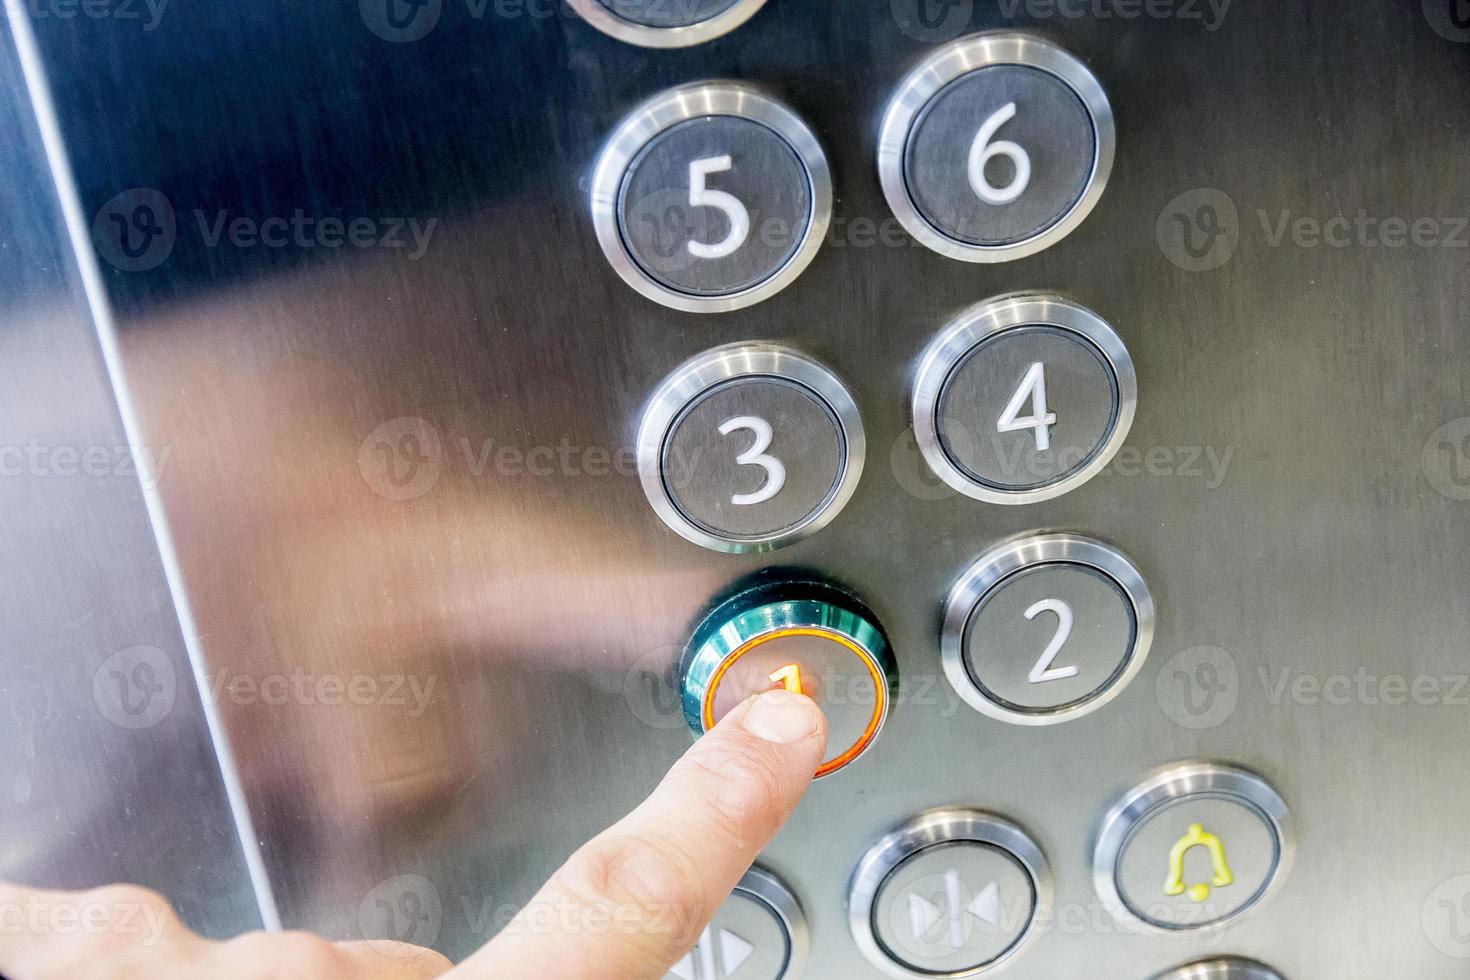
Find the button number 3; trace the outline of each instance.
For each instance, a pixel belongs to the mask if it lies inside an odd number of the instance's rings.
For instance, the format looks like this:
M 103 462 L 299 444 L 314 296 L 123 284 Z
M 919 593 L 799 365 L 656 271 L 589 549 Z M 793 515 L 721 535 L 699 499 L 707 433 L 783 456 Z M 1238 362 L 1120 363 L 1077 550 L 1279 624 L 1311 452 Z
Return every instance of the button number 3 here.
M 1028 675 L 1028 679 L 1033 685 L 1078 676 L 1079 669 L 1076 665 L 1059 668 L 1051 666 L 1069 637 L 1075 620 L 1069 604 L 1057 599 L 1046 599 L 1034 604 L 1025 611 L 1024 616 L 1029 621 L 1044 612 L 1053 612 L 1058 618 L 1058 629 Z
M 727 192 L 709 189 L 706 182 L 708 175 L 732 170 L 733 163 L 730 155 L 693 160 L 689 166 L 689 206 L 694 207 L 712 207 L 724 212 L 731 227 L 723 240 L 712 244 L 690 241 L 687 246 L 690 253 L 696 257 L 706 259 L 717 259 L 729 256 L 741 247 L 749 237 L 750 221 L 748 210 L 737 198 Z
M 751 416 L 743 416 L 726 420 L 718 430 L 724 436 L 740 430 L 748 430 L 755 434 L 754 442 L 746 451 L 736 457 L 737 464 L 761 466 L 766 472 L 766 481 L 756 492 L 732 495 L 731 502 L 738 506 L 756 505 L 774 498 L 783 488 L 786 478 L 786 469 L 780 461 L 766 453 L 774 439 L 771 424 L 762 418 Z
M 971 188 L 980 199 L 989 205 L 1004 205 L 1012 203 L 1021 197 L 1029 185 L 1032 170 L 1030 157 L 1026 150 L 1014 142 L 1006 140 L 991 142 L 997 130 L 1017 115 L 1017 106 L 1013 101 L 993 113 L 980 128 L 971 146 L 968 161 L 968 175 Z M 986 173 L 986 165 L 997 156 L 1005 156 L 1011 160 L 1015 172 L 1010 184 L 997 189 L 990 181 Z

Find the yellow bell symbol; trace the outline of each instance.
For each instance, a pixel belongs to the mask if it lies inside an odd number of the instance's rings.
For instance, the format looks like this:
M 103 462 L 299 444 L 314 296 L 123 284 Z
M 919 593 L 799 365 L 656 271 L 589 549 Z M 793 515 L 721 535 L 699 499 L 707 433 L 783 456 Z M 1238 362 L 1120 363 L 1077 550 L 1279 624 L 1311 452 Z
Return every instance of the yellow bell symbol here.
M 1204 847 L 1210 854 L 1214 875 L 1211 883 L 1196 883 L 1187 888 L 1188 897 L 1195 903 L 1203 903 L 1209 898 L 1212 889 L 1232 885 L 1234 877 L 1227 863 L 1223 844 L 1217 836 L 1206 831 L 1201 824 L 1192 824 L 1188 831 L 1171 849 L 1169 864 L 1170 873 L 1163 892 L 1170 897 L 1187 893 L 1184 879 L 1184 863 L 1186 854 L 1194 847 Z

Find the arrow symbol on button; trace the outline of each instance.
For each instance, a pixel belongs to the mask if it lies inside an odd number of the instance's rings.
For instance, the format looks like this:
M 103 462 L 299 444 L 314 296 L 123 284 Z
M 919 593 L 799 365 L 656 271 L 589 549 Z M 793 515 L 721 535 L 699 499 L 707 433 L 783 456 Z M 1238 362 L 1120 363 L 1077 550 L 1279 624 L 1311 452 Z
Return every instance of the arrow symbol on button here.
M 1000 926 L 1000 901 L 998 884 L 992 880 L 973 900 L 969 906 L 969 912 L 977 918 L 993 927 Z
M 969 897 L 958 872 L 951 870 L 943 876 L 945 891 L 943 901 L 932 901 L 916 894 L 908 895 L 909 927 L 914 939 L 924 941 L 943 921 L 948 920 L 947 937 L 950 947 L 957 950 L 963 947 L 968 940 L 970 930 L 966 917 L 966 913 L 994 928 L 1000 925 L 1000 896 L 998 883 L 992 880 L 975 896 Z
M 755 951 L 755 946 L 727 929 L 720 929 L 716 938 L 712 927 L 707 927 L 693 950 L 672 967 L 671 973 L 680 980 L 719 980 L 733 977 Z
M 912 934 L 916 939 L 920 939 L 928 933 L 939 922 L 942 915 L 942 909 L 936 904 L 918 895 L 910 894 L 908 900 L 910 919 L 910 929 Z

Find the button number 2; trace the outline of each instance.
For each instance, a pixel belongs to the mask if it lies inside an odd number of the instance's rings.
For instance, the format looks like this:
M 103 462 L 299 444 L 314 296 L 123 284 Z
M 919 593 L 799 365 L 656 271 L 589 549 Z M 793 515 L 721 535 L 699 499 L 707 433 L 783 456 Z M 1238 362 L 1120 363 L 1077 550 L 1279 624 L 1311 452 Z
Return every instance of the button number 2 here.
M 740 430 L 748 430 L 755 434 L 754 442 L 746 451 L 736 457 L 737 464 L 761 466 L 766 472 L 766 482 L 754 493 L 736 494 L 731 497 L 732 504 L 743 506 L 758 504 L 774 498 L 784 486 L 786 478 L 786 470 L 783 463 L 766 453 L 774 439 L 771 424 L 762 418 L 751 416 L 743 416 L 726 420 L 718 430 L 724 436 Z
M 1073 626 L 1074 617 L 1071 607 L 1061 599 L 1047 599 L 1035 603 L 1025 611 L 1024 616 L 1029 621 L 1044 612 L 1053 612 L 1058 618 L 1058 629 L 1028 675 L 1028 679 L 1033 685 L 1078 676 L 1079 669 L 1076 665 L 1058 668 L 1051 666 L 1068 639 Z
M 749 237 L 750 227 L 749 212 L 742 202 L 729 193 L 708 188 L 706 182 L 708 175 L 732 170 L 733 163 L 730 155 L 693 160 L 689 166 L 689 206 L 694 207 L 712 207 L 723 212 L 729 221 L 730 227 L 725 239 L 713 244 L 690 241 L 687 246 L 689 252 L 697 258 L 716 259 L 727 257 L 740 248 Z

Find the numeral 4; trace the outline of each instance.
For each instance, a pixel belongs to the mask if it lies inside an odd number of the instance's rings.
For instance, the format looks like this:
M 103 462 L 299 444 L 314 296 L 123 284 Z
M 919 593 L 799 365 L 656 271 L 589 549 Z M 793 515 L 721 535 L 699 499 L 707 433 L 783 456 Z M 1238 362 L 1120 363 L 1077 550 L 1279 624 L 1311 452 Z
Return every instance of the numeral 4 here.
M 1034 430 L 1036 452 L 1046 452 L 1050 447 L 1050 427 L 1057 423 L 1057 415 L 1048 411 L 1044 363 L 1034 362 L 1028 369 L 1000 417 L 997 424 L 997 431 L 1003 433 L 1028 429 Z M 1022 407 L 1029 399 L 1032 415 L 1023 417 L 1019 415 Z

